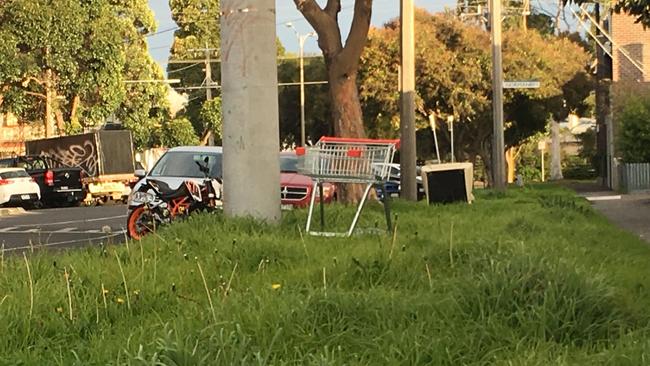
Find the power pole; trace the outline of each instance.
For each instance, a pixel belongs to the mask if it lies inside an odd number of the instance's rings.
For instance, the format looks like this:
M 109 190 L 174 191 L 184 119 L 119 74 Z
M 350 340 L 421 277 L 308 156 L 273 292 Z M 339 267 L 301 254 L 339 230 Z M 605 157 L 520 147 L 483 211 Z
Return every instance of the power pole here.
M 222 49 L 229 50 L 221 55 L 223 125 L 223 143 L 224 213 L 230 217 L 251 217 L 271 223 L 277 223 L 281 220 L 280 201 L 280 191 L 278 89 L 276 51 L 276 31 L 275 2 L 266 0 L 222 0 L 221 31 Z
M 207 42 L 205 48 L 199 49 L 188 49 L 189 52 L 205 52 L 205 78 L 203 84 L 205 84 L 206 89 L 206 101 L 212 100 L 212 88 L 215 83 L 212 79 L 211 56 L 211 52 L 218 51 L 218 48 L 209 48 Z M 208 141 L 207 145 L 211 146 L 215 146 L 215 135 L 214 131 L 207 131 L 208 135 Z
M 527 19 L 530 14 L 530 0 L 523 0 L 522 20 L 522 24 L 524 32 L 527 32 L 528 28 Z
M 414 16 L 414 4 L 413 0 L 401 0 L 401 117 L 400 129 L 401 135 L 400 159 L 401 177 L 401 197 L 411 201 L 417 201 L 416 141 L 415 124 L 415 67 Z
M 596 139 L 596 145 L 597 155 L 599 159 L 599 175 L 602 180 L 602 187 L 610 187 L 610 172 L 608 168 L 608 130 L 607 117 L 609 113 L 609 98 L 610 100 L 609 90 L 606 83 L 607 75 L 611 73 L 606 68 L 606 54 L 602 47 L 596 47 L 596 88 L 595 88 L 597 132 Z M 597 2 L 594 6 L 594 20 L 597 26 L 595 30 L 596 38 L 603 42 L 601 28 L 601 5 Z
M 205 82 L 207 87 L 206 90 L 206 101 L 212 100 L 212 87 L 211 89 L 213 83 L 212 78 L 212 72 L 210 60 L 210 52 L 206 43 L 205 56 L 206 60 L 205 61 Z M 208 131 L 209 135 L 208 140 L 208 146 L 215 146 L 215 131 Z
M 506 188 L 505 165 L 504 128 L 503 103 L 503 83 L 502 60 L 502 25 L 501 0 L 490 0 L 490 21 L 492 40 L 492 54 L 493 68 L 492 72 L 493 84 L 493 116 L 494 120 L 493 125 L 492 168 L 492 173 L 494 188 L 502 191 Z

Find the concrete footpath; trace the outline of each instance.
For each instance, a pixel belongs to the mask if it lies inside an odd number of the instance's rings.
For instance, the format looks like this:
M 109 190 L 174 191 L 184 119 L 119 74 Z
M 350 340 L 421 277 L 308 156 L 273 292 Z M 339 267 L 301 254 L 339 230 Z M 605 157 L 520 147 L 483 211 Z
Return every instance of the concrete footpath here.
M 580 195 L 586 198 L 591 202 L 595 209 L 607 217 L 613 223 L 626 230 L 636 234 L 642 239 L 650 243 L 650 193 L 620 194 L 613 191 L 606 191 L 601 187 L 594 183 L 566 183 L 567 187 L 573 189 Z

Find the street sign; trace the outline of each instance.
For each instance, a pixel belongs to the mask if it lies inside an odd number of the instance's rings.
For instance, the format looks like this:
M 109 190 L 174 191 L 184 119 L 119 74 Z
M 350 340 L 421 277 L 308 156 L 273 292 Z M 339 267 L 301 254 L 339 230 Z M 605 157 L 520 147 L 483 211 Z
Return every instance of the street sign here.
M 503 88 L 506 89 L 524 89 L 539 88 L 540 86 L 540 81 L 536 80 L 522 80 L 518 81 L 505 81 L 503 84 Z

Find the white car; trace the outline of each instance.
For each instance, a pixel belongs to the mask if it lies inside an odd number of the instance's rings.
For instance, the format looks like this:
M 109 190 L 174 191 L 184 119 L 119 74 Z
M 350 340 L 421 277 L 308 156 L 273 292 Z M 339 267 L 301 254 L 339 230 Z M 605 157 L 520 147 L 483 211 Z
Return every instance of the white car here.
M 12 206 L 33 207 L 38 206 L 40 199 L 40 189 L 38 185 L 23 168 L 0 168 L 0 206 Z

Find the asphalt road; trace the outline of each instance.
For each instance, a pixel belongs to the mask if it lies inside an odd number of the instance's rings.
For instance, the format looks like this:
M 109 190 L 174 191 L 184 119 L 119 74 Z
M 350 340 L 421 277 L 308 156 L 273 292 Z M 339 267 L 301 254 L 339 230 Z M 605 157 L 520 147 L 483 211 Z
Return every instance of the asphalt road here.
M 616 225 L 636 235 L 650 244 L 650 193 L 622 194 L 605 190 L 597 184 L 592 182 L 565 182 L 566 186 L 573 189 L 580 195 L 588 199 L 596 210 L 600 212 Z
M 0 243 L 6 252 L 19 251 L 34 248 L 66 248 L 79 247 L 104 243 L 115 243 L 125 241 L 126 205 L 108 205 L 105 206 L 34 210 L 15 216 L 0 217 Z
M 650 242 L 650 195 L 646 194 L 632 194 L 630 195 L 621 195 L 618 199 L 616 195 L 610 196 L 616 199 L 609 199 L 597 200 L 592 202 L 595 208 L 602 213 L 618 226 L 635 234 L 645 241 Z M 588 198 L 593 199 L 593 196 Z

